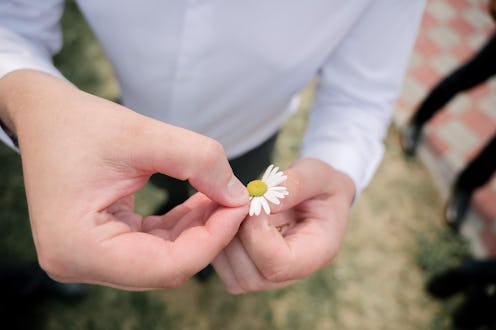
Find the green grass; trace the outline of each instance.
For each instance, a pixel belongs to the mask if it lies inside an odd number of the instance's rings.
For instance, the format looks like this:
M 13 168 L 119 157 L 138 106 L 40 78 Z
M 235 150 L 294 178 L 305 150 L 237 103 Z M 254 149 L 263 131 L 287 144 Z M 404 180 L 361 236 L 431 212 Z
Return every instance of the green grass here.
M 455 264 L 466 255 L 467 248 L 464 242 L 441 227 L 438 220 L 441 202 L 426 172 L 417 161 L 404 161 L 396 142 L 396 133 L 392 129 L 386 142 L 387 150 L 385 162 L 353 211 L 347 235 L 341 252 L 333 265 L 285 289 L 275 291 L 236 296 L 228 295 L 217 278 L 203 285 L 191 279 L 181 289 L 138 293 L 122 291 L 98 286 L 89 286 L 88 296 L 82 302 L 70 304 L 54 300 L 43 301 L 21 310 L 21 319 L 37 329 L 276 329 L 450 329 L 449 314 L 455 303 L 444 304 L 431 299 L 423 290 L 425 282 L 433 275 Z M 63 73 L 82 89 L 110 99 L 119 98 L 118 89 L 108 62 L 73 4 L 70 0 L 63 20 L 65 47 L 56 58 L 56 63 Z M 2 261 L 23 264 L 35 260 L 36 256 L 31 236 L 22 179 L 21 161 L 18 155 L 4 146 L 0 146 L 0 204 L 2 208 L 0 227 L 0 256 Z M 285 167 L 296 157 L 312 97 L 312 89 L 305 91 L 303 107 L 284 128 L 277 144 L 276 163 Z M 149 185 L 136 197 L 140 213 L 148 213 L 167 196 Z
M 2 144 L 0 146 L 0 166 L 1 170 L 0 191 L 0 203 L 2 211 L 0 221 L 0 260 L 8 262 L 27 262 L 35 258 L 34 246 L 31 237 L 27 206 L 25 196 L 20 157 L 13 151 Z

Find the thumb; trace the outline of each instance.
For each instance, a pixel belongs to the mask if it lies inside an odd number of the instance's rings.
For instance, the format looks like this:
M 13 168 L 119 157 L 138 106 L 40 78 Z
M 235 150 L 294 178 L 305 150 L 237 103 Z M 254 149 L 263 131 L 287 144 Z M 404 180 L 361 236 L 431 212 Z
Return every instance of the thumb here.
M 229 164 L 223 148 L 219 142 L 191 131 L 174 126 L 145 117 L 141 116 L 142 121 L 136 129 L 140 132 L 136 135 L 129 134 L 138 141 L 133 158 L 138 168 L 151 173 L 159 172 L 181 180 L 188 180 L 193 187 L 221 205 L 232 207 L 240 206 L 248 203 L 249 197 L 247 190 L 234 174 Z

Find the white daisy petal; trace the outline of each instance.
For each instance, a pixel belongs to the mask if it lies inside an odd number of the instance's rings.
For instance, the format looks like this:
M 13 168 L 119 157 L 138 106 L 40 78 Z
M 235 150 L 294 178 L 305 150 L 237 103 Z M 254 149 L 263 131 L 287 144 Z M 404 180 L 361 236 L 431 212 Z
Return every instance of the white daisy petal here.
M 270 215 L 270 208 L 268 203 L 266 199 L 265 198 L 261 198 L 260 201 L 260 203 L 264 210 L 267 215 Z
M 286 195 L 282 193 L 277 191 L 271 191 L 271 194 L 277 198 L 279 199 L 283 199 L 285 196 Z
M 267 178 L 270 176 L 272 169 L 274 166 L 275 165 L 270 165 L 266 170 L 263 175 L 261 180 L 265 182 L 266 182 Z
M 264 181 L 265 182 L 266 182 L 268 186 L 272 186 L 271 183 L 273 180 L 282 176 L 284 175 L 280 172 L 278 173 L 269 175 Z
M 253 216 L 254 214 L 255 203 L 253 200 L 250 202 L 249 215 L 249 216 Z
M 260 200 L 264 198 L 262 197 L 256 197 L 252 199 L 250 206 L 249 215 L 251 216 L 255 215 L 257 216 L 260 214 L 261 210 L 261 204 Z
M 278 174 L 279 170 L 279 167 L 274 167 L 271 172 L 271 176 L 273 176 L 277 174 Z M 280 172 L 281 174 L 283 173 L 281 172 Z
M 285 189 L 281 190 L 273 190 L 284 195 L 285 196 L 289 194 L 290 193 L 286 190 L 288 189 Z
M 264 194 L 265 199 L 266 199 L 270 202 L 276 205 L 279 205 L 280 203 L 279 198 L 282 198 L 280 197 L 278 198 L 274 192 L 270 191 L 269 191 Z
M 267 190 L 274 191 L 287 191 L 287 188 L 283 186 L 274 186 L 276 187 L 271 187 Z
M 285 181 L 287 178 L 286 176 L 282 175 L 278 176 L 274 176 L 269 178 L 266 182 L 269 187 L 274 187 Z

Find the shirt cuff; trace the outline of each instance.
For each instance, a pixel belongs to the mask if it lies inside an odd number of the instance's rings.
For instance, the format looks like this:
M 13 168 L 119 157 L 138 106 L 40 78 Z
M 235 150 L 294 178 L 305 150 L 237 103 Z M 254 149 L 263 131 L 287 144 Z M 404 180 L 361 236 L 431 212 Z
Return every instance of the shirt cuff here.
M 22 69 L 31 69 L 47 73 L 55 76 L 64 79 L 63 75 L 59 72 L 53 64 L 51 55 L 47 51 L 35 46 L 22 37 L 12 32 L 0 27 L 0 78 L 1 78 L 11 72 Z
M 322 140 L 320 141 L 312 141 L 311 145 L 305 146 L 301 151 L 300 156 L 320 159 L 335 169 L 347 174 L 351 178 L 355 185 L 356 192 L 355 197 L 355 201 L 359 197 L 361 193 L 366 187 L 370 181 L 382 160 L 384 152 L 384 148 L 382 144 L 372 147 L 376 150 L 366 158 L 363 153 L 357 152 L 353 145 L 350 145 L 350 141 L 345 142 L 335 141 L 331 142 Z

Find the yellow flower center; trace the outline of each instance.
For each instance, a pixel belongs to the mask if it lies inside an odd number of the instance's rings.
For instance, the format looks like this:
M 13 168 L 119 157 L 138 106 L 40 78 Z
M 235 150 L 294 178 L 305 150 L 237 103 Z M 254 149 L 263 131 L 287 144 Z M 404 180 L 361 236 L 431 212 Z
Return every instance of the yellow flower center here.
M 265 182 L 264 182 L 260 180 L 253 180 L 247 185 L 247 189 L 251 197 L 259 197 L 264 195 L 268 188 Z

